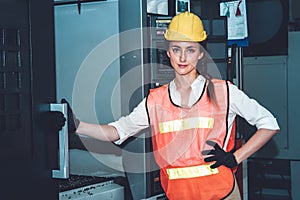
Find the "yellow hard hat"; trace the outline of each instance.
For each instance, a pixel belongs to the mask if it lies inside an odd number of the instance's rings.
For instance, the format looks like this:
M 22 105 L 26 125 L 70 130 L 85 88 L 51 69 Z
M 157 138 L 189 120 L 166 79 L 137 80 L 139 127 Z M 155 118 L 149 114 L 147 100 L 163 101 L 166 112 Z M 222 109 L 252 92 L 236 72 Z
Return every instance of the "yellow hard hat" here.
M 164 34 L 166 40 L 173 41 L 180 41 L 199 42 L 204 41 L 207 37 L 207 35 L 204 29 L 203 24 L 200 18 L 196 15 L 192 13 L 188 12 L 184 12 L 177 15 L 172 19 L 167 30 L 166 31 L 165 36 Z

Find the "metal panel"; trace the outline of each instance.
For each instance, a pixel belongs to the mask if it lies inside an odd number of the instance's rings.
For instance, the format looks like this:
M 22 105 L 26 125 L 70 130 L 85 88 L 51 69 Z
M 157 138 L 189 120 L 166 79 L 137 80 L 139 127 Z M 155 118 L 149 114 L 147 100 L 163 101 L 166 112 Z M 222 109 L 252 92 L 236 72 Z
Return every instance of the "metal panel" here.
M 299 143 L 300 139 L 299 129 L 300 109 L 299 105 L 300 99 L 299 81 L 300 67 L 300 58 L 299 54 L 300 48 L 299 46 L 300 42 L 300 32 L 289 32 L 289 45 L 288 68 L 288 106 L 288 127 L 290 143 L 291 157 L 294 159 L 300 159 L 300 147 Z
M 289 138 L 289 134 L 287 124 L 287 71 L 286 56 L 271 56 L 269 57 L 250 57 L 244 59 L 244 83 L 244 90 L 250 97 L 255 99 L 261 104 L 265 107 L 277 118 L 279 125 L 281 129 L 279 134 L 278 134 L 269 142 L 267 146 L 260 150 L 255 156 L 262 157 L 268 157 L 272 158 L 286 156 L 286 151 L 290 149 Z
M 120 41 L 120 56 L 121 93 L 121 109 L 122 115 L 126 115 L 146 96 L 150 73 L 146 67 L 145 63 L 147 55 L 144 48 L 148 41 L 144 28 L 147 25 L 146 0 L 120 0 L 119 5 Z M 162 191 L 154 191 L 155 178 L 153 172 L 154 171 L 148 168 L 155 163 L 152 156 L 152 152 L 148 152 L 150 149 L 151 141 L 149 137 L 149 130 L 145 130 L 136 136 L 131 138 L 125 142 L 123 150 L 123 163 L 126 173 L 132 194 L 133 200 L 145 199 Z
M 300 32 L 289 32 L 289 53 L 288 57 L 284 56 L 254 57 L 244 58 L 244 88 L 245 92 L 256 99 L 270 110 L 274 114 L 278 121 L 281 130 L 272 140 L 270 143 L 255 155 L 259 157 L 278 158 L 296 160 L 300 159 L 299 153 L 300 149 L 299 142 L 300 138 L 298 124 L 298 120 L 300 116 L 299 104 L 300 100 L 299 89 L 299 76 L 300 70 L 299 65 L 300 61 L 299 52 Z
M 118 0 L 108 0 L 105 1 L 81 2 L 81 10 L 79 14 L 77 2 L 70 4 L 58 5 L 54 6 L 55 22 L 56 67 L 57 97 L 57 101 L 63 98 L 67 99 L 70 103 L 77 118 L 83 121 L 94 123 L 106 124 L 120 117 L 120 86 L 119 82 L 120 76 L 119 47 L 119 37 Z M 109 142 L 105 142 L 82 136 L 78 138 L 75 134 L 71 134 L 69 140 L 70 144 L 69 148 L 78 148 L 88 150 L 85 158 L 92 156 L 96 157 L 94 153 L 99 153 L 97 160 L 99 164 L 96 169 L 100 172 L 107 171 L 107 168 L 103 168 L 104 165 L 114 167 L 113 157 L 110 159 L 103 160 L 101 154 L 116 153 L 121 152 L 120 148 Z M 75 166 L 70 164 L 70 171 L 77 172 L 75 169 L 85 166 L 85 175 L 92 175 L 95 171 L 93 159 L 86 159 L 87 162 Z M 74 159 L 81 155 L 77 152 L 73 152 L 70 163 L 77 164 Z
M 299 188 L 300 180 L 300 172 L 299 174 L 300 168 L 300 161 L 291 161 L 291 184 L 292 199 L 300 199 L 300 192 L 298 188 Z
M 78 117 L 82 120 L 97 123 L 108 123 L 120 116 L 120 111 L 119 80 L 120 76 L 119 51 L 119 42 L 118 35 L 119 31 L 118 12 L 118 0 L 107 0 L 109 1 L 89 2 L 81 3 L 81 11 L 79 15 L 77 4 L 61 5 L 55 6 L 55 21 L 56 61 L 57 83 L 57 97 L 59 102 L 61 98 L 66 98 L 70 102 Z
M 119 3 L 120 43 L 120 54 L 121 58 L 120 61 L 121 69 L 120 67 L 121 83 L 121 111 L 122 115 L 126 115 L 144 98 L 143 77 L 143 36 L 142 32 L 143 22 L 146 22 L 143 16 L 144 11 L 146 10 L 142 0 L 121 0 Z M 136 138 L 129 139 L 123 149 L 123 163 L 131 190 L 132 198 L 135 199 L 140 199 L 145 198 L 146 192 L 146 168 L 146 160 L 145 156 L 141 156 L 145 151 L 145 140 L 141 138 L 142 139 Z

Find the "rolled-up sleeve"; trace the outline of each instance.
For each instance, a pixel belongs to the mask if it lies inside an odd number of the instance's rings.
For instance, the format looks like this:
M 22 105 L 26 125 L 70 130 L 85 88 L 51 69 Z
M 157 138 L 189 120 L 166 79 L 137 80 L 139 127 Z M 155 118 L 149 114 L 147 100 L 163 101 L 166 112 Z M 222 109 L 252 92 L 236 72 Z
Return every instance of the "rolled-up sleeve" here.
M 255 100 L 248 97 L 243 91 L 239 90 L 236 86 L 232 85 L 229 86 L 229 91 L 230 95 L 229 97 L 230 105 L 229 114 L 232 115 L 236 114 L 240 116 L 246 120 L 249 124 L 256 126 L 257 129 L 263 129 L 278 130 L 280 129 L 276 119 L 271 112 L 261 105 Z
M 143 99 L 139 105 L 135 108 L 133 110 L 129 115 L 121 117 L 120 119 L 114 122 L 108 124 L 113 126 L 116 128 L 119 135 L 120 140 L 115 141 L 115 144 L 120 144 L 130 137 L 138 133 L 142 130 L 148 127 L 149 127 L 149 122 L 147 113 L 146 108 L 146 99 Z

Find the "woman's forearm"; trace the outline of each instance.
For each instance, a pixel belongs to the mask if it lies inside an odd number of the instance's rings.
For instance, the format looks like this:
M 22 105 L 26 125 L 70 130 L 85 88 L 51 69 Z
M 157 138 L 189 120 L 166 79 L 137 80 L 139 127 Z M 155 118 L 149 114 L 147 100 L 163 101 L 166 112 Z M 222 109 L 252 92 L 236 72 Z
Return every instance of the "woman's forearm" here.
M 258 129 L 256 133 L 240 148 L 234 153 L 236 159 L 238 163 L 240 163 L 249 157 L 257 151 L 267 143 L 278 131 L 278 130 L 259 129 Z
M 119 139 L 119 136 L 115 127 L 110 125 L 106 125 L 94 124 L 83 122 L 81 121 L 76 131 L 77 133 L 93 138 L 103 141 L 115 141 Z

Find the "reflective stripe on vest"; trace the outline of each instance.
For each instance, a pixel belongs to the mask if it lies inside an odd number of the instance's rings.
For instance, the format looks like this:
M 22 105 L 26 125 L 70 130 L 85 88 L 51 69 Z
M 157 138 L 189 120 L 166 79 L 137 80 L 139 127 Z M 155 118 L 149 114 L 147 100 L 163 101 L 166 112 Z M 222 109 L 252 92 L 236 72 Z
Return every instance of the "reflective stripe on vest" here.
M 209 129 L 213 128 L 214 123 L 214 119 L 213 118 L 205 117 L 197 117 L 193 118 L 185 118 L 187 119 L 176 120 L 164 122 L 159 123 L 159 127 L 161 135 L 163 133 L 179 131 L 191 129 L 196 128 L 209 128 Z
M 201 165 L 197 166 L 188 167 L 180 168 L 171 168 L 167 169 L 168 178 L 171 180 L 173 179 L 192 178 L 216 174 L 219 172 L 217 168 L 212 169 L 211 167 L 210 169 L 210 165 Z

